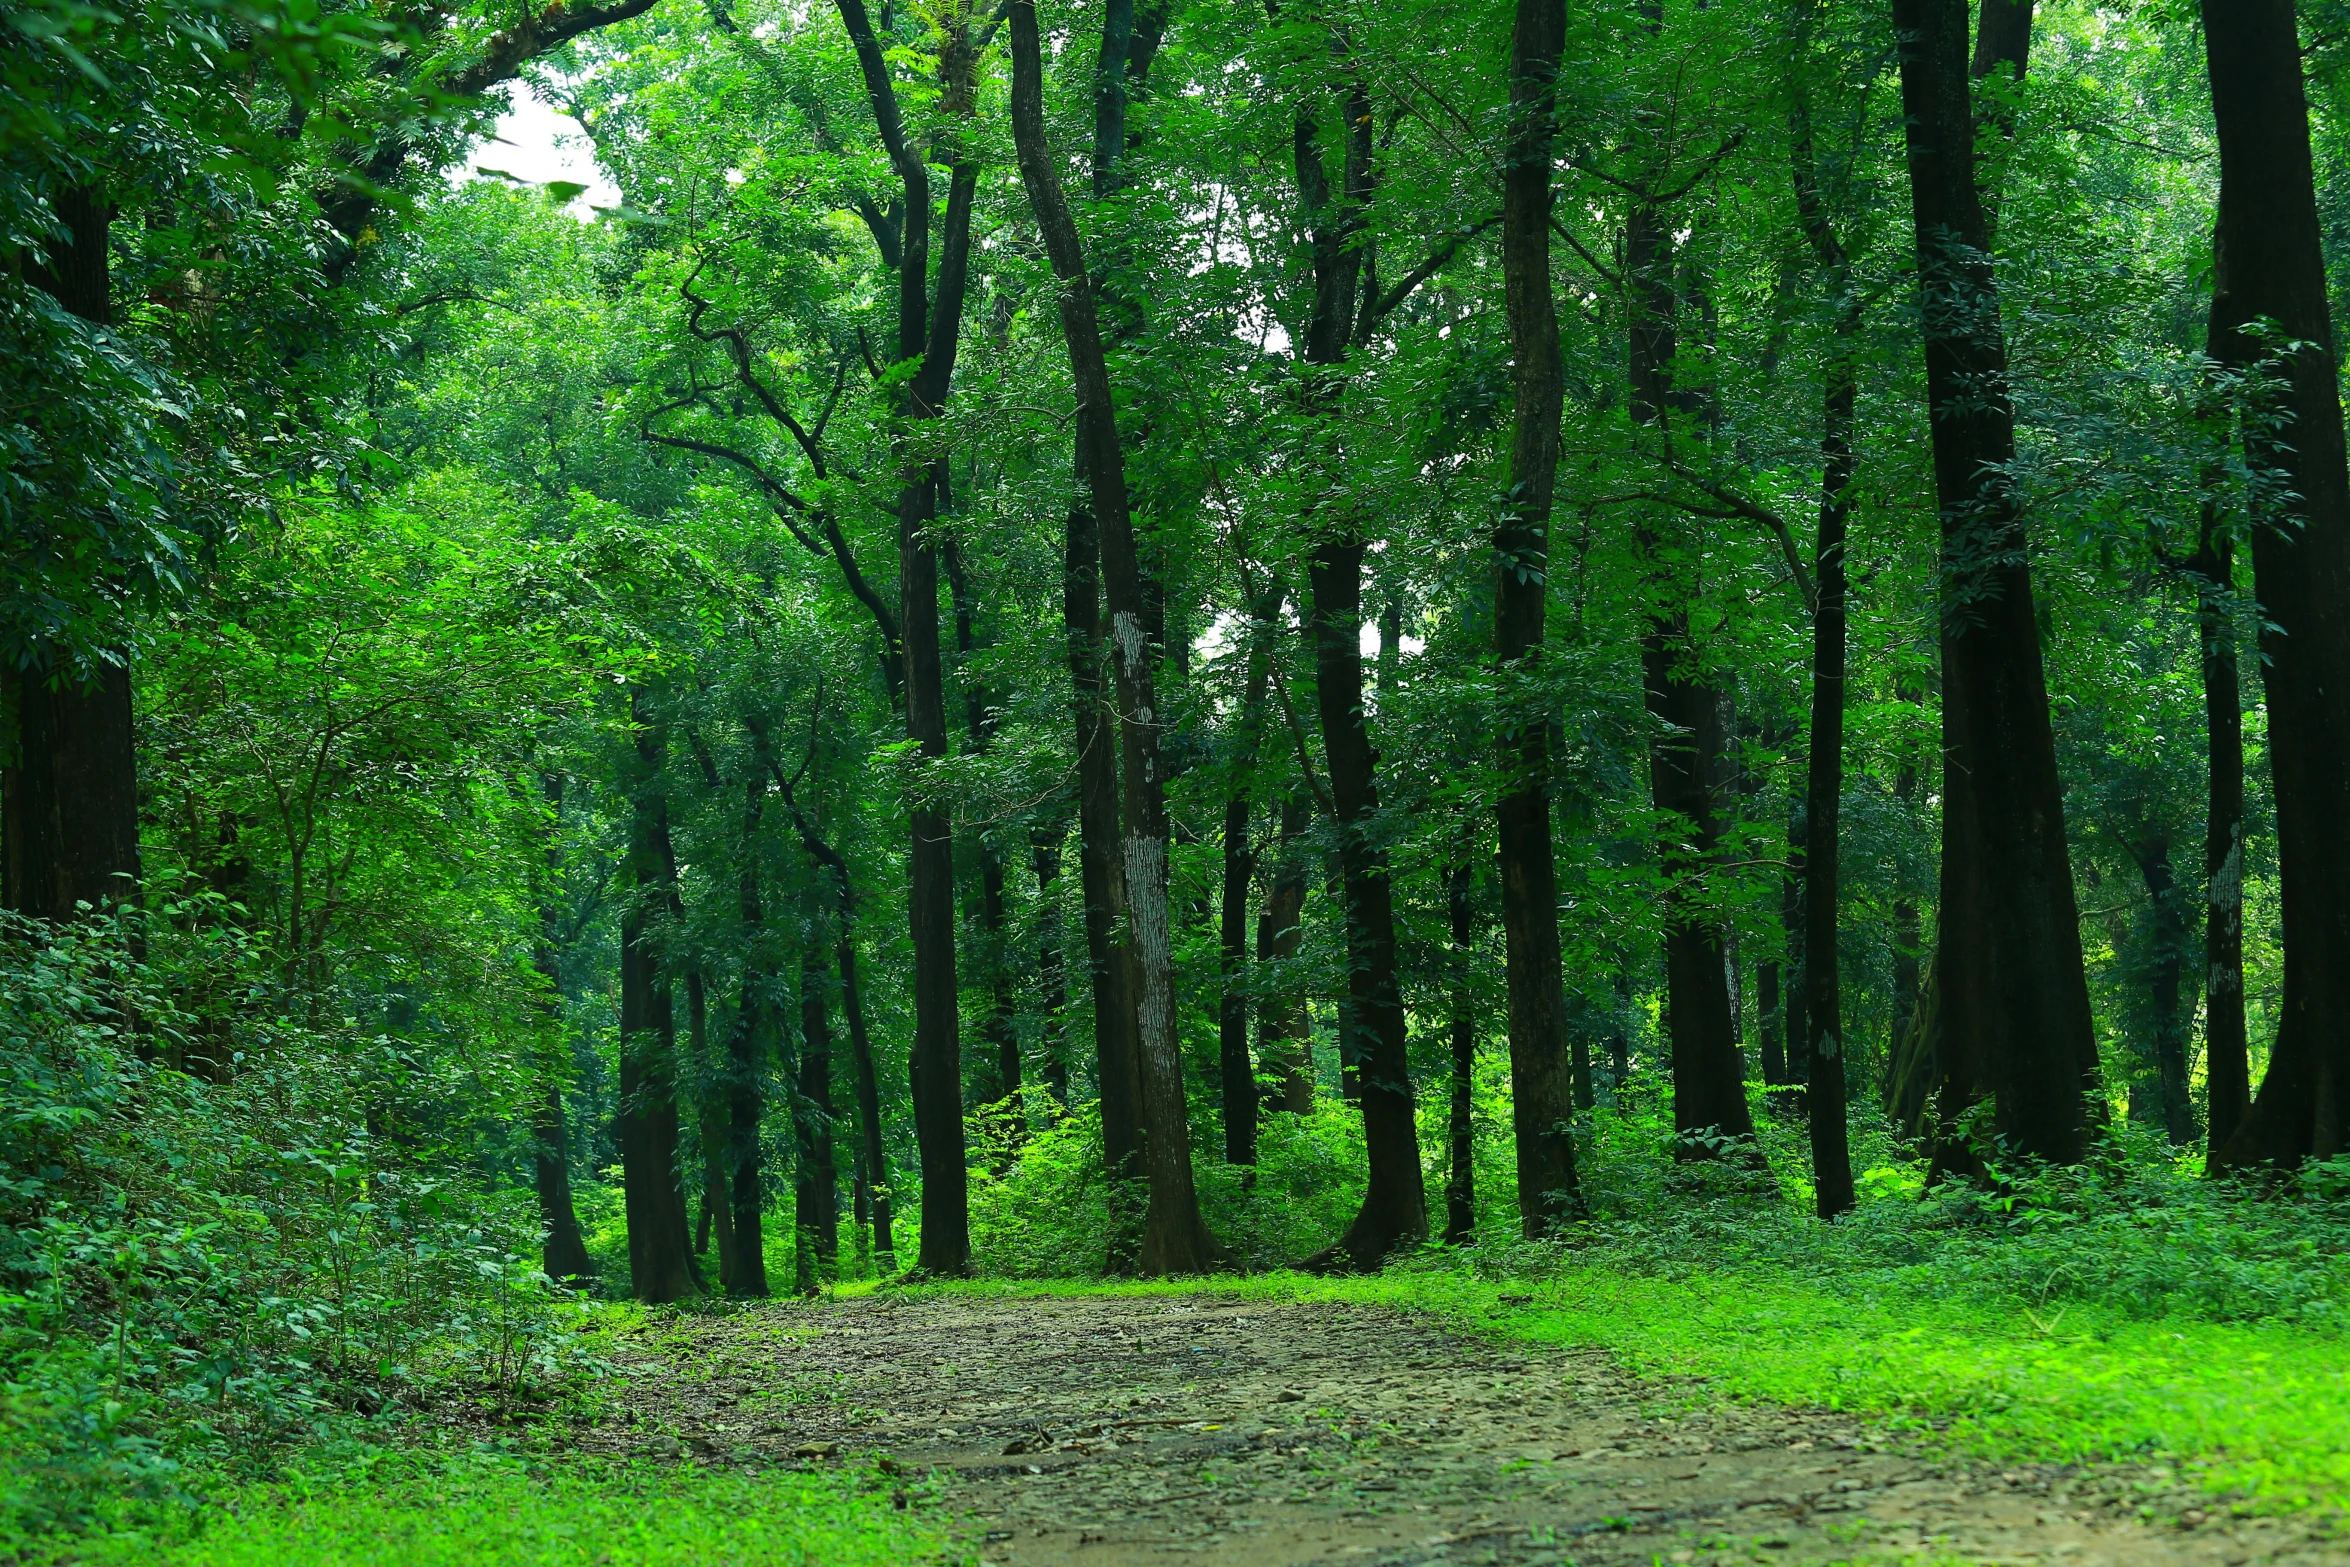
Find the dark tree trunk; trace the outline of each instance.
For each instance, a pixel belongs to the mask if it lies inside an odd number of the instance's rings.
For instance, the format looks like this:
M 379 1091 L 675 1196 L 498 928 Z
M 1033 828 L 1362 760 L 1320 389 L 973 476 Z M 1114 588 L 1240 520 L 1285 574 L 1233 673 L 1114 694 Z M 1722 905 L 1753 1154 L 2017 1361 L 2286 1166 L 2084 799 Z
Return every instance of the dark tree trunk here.
M 1905 880 L 1903 891 L 1897 893 L 1892 905 L 1891 949 L 1893 986 L 1893 1038 L 1897 1041 L 1906 1034 L 1919 1000 L 1922 937 L 1919 905 L 1916 898 L 1907 892 Z M 1895 796 L 1905 815 L 1915 802 L 1918 783 L 1916 766 L 1905 760 L 1897 770 Z
M 2187 940 L 2186 924 L 2168 836 L 2159 832 L 2133 850 L 2151 899 L 2152 959 L 2148 977 L 2155 1079 L 2150 1114 L 2140 1113 L 2138 1094 L 2132 1093 L 2132 1118 L 2160 1124 L 2173 1145 L 2184 1146 L 2194 1140 L 2194 1124 L 2185 1053 L 2186 1024 L 2181 1009 L 2181 979 Z
M 561 1090 L 549 1083 L 533 1112 L 535 1187 L 544 1228 L 541 1268 L 555 1282 L 569 1284 L 593 1279 L 594 1272 L 576 1216 L 569 1176 L 567 1137 Z
M 2259 1095 L 2219 1154 L 2223 1169 L 2328 1158 L 2343 1151 L 2350 1110 L 2350 869 L 2350 556 L 2350 489 L 2295 10 L 2291 0 L 2206 0 L 2203 12 L 2221 163 L 2219 270 L 2232 322 L 2268 318 L 2297 348 L 2278 363 L 2276 382 L 2246 425 L 2246 456 L 2254 467 L 2276 472 L 2299 504 L 2286 516 L 2256 518 L 2251 536 L 2277 825 L 2285 964 L 2279 1026 Z
M 1474 936 L 1473 871 L 1465 860 L 1452 868 L 1447 876 L 1451 947 L 1450 1045 L 1451 1083 L 1448 1125 L 1449 1165 L 1445 1191 L 1447 1218 L 1443 1239 L 1450 1245 L 1464 1242 L 1474 1233 L 1476 1208 L 1472 1108 L 1477 1029 L 1471 975 Z
M 1786 969 L 1782 992 L 1782 1008 L 1785 1030 L 1786 1076 L 1789 1091 L 1778 1096 L 1776 1108 L 1787 1114 L 1808 1116 L 1807 1100 L 1812 1048 L 1812 1032 L 1806 975 L 1807 916 L 1804 888 L 1807 860 L 1808 826 L 1808 763 L 1806 796 L 1797 800 L 1791 811 L 1788 831 L 1789 869 L 1782 881 L 1782 928 L 1785 934 Z
M 1426 1202 L 1416 1134 L 1416 1109 L 1407 1056 L 1406 1021 L 1400 991 L 1391 884 L 1385 854 L 1369 836 L 1377 810 L 1376 759 L 1364 717 L 1360 646 L 1360 543 L 1326 543 L 1315 551 L 1310 571 L 1318 705 L 1340 846 L 1349 966 L 1349 1029 L 1356 1041 L 1369 1177 L 1362 1207 L 1346 1233 L 1313 1263 L 1374 1270 L 1398 1247 L 1427 1236 Z
M 1249 1049 L 1249 1013 L 1246 983 L 1248 904 L 1256 867 L 1251 838 L 1254 810 L 1254 777 L 1270 681 L 1271 641 L 1286 593 L 1277 580 L 1252 598 L 1247 661 L 1232 762 L 1233 780 L 1224 816 L 1222 900 L 1219 929 L 1220 985 L 1219 1036 L 1227 1163 L 1253 1166 L 1257 1150 L 1258 1091 Z
M 698 1108 L 698 1139 L 702 1162 L 701 1195 L 692 1251 L 697 1258 L 708 1251 L 715 1232 L 720 1290 L 733 1294 L 736 1283 L 733 1272 L 737 1249 L 733 1223 L 733 1205 L 728 1178 L 728 1093 L 725 1070 L 710 1054 L 706 982 L 698 966 L 687 974 L 690 1052 L 701 1087 Z
M 1856 469 L 1852 443 L 1857 396 L 1857 356 L 1863 309 L 1847 257 L 1816 181 L 1804 61 L 1799 61 L 1792 124 L 1793 181 L 1800 221 L 1835 299 L 1835 315 L 1823 365 L 1822 496 L 1817 527 L 1814 574 L 1812 698 L 1806 797 L 1807 845 L 1804 867 L 1806 1009 L 1815 1031 L 1806 1093 L 1817 1213 L 1825 1221 L 1851 1210 L 1855 1203 L 1847 1119 L 1847 1064 L 1842 1022 L 1838 944 L 1841 792 L 1846 663 L 1846 539 L 1849 489 Z
M 1895 0 L 1942 546 L 1941 599 L 1945 775 L 1940 944 L 1943 1042 L 1940 1169 L 1963 1167 L 1969 1156 L 1956 1140 L 1956 1117 L 1987 1088 L 1995 1098 L 1997 1129 L 2017 1152 L 2061 1162 L 2078 1160 L 2090 1129 L 2097 1064 L 2020 504 L 2009 470 L 2015 451 L 1999 300 L 1988 251 L 1989 222 L 1975 174 L 1964 0 Z
M 1064 614 L 1074 701 L 1079 801 L 1080 872 L 1094 1017 L 1096 1070 L 1111 1202 L 1113 1267 L 1130 1266 L 1139 1236 L 1139 1215 L 1131 1211 L 1127 1183 L 1142 1176 L 1140 1067 L 1125 934 L 1126 886 L 1119 856 L 1118 756 L 1114 712 L 1101 679 L 1107 651 L 1100 617 L 1097 533 L 1092 508 L 1081 496 L 1069 511 L 1065 549 Z
M 1548 588 L 1548 532 L 1555 494 L 1564 383 L 1549 256 L 1554 99 L 1565 30 L 1565 0 L 1517 0 L 1510 69 L 1510 131 L 1503 175 L 1502 257 L 1513 354 L 1514 413 L 1509 497 L 1492 536 L 1496 560 L 1495 645 L 1498 663 L 1539 690 Z M 1501 738 L 1501 767 L 1508 782 L 1497 813 L 1519 1207 L 1524 1233 L 1531 1239 L 1555 1231 L 1584 1211 L 1573 1134 L 1577 1084 L 1565 1005 L 1550 809 L 1550 713 L 1538 704 L 1513 714 Z
M 1119 714 L 1122 852 L 1132 950 L 1133 1001 L 1147 1135 L 1142 1152 L 1150 1190 L 1138 1266 L 1148 1274 L 1190 1273 L 1204 1269 L 1216 1251 L 1200 1217 L 1193 1177 L 1181 1055 L 1175 1029 L 1172 952 L 1168 902 L 1168 828 L 1155 687 L 1155 656 L 1144 625 L 1143 586 L 1107 369 L 1084 253 L 1043 129 L 1041 50 L 1032 0 L 1013 0 L 1010 11 L 1014 71 L 1012 121 L 1022 178 L 1061 292 L 1060 311 L 1077 399 L 1079 434 L 1098 532 Z
M 1022 1065 L 1016 1023 L 1017 1007 L 1005 937 L 1007 925 L 1006 879 L 1002 850 L 983 834 L 978 841 L 981 873 L 982 959 L 991 1001 L 985 1032 L 994 1055 L 995 1101 L 1005 1119 L 1011 1145 L 1016 1147 L 1026 1136 Z M 977 607 L 959 547 L 950 539 L 939 552 L 950 583 L 966 703 L 969 746 L 974 755 L 988 751 L 995 725 L 986 691 L 972 666 L 977 647 L 975 622 Z M 946 472 L 942 464 L 938 474 L 940 495 L 945 495 Z
M 1765 959 L 1758 964 L 1757 987 L 1758 1026 L 1762 1075 L 1767 1089 L 1784 1085 L 1788 1081 L 1783 1038 L 1781 974 L 1780 963 L 1775 959 Z
M 1311 802 L 1301 785 L 1283 799 L 1273 875 L 1258 922 L 1256 960 L 1259 966 L 1295 960 L 1302 942 L 1302 912 L 1308 884 L 1307 858 L 1300 842 L 1310 822 Z M 1271 1108 L 1301 1116 L 1312 1111 L 1315 1081 L 1310 1051 L 1310 1026 L 1304 997 L 1293 990 L 1262 995 L 1259 1000 L 1257 1058 L 1279 1083 L 1271 1098 Z
M 622 1162 L 632 1287 L 636 1299 L 653 1304 L 672 1302 L 697 1293 L 679 1154 L 679 1120 L 675 1089 L 676 1040 L 671 986 L 649 934 L 650 915 L 668 907 L 673 859 L 661 779 L 666 736 L 650 718 L 646 693 L 639 687 L 630 693 L 637 765 L 632 781 L 633 819 L 629 860 L 633 892 L 622 918 L 618 1141 Z
M 966 1160 L 963 1125 L 951 813 L 925 794 L 911 811 L 908 903 L 914 961 L 915 1034 L 910 1063 L 917 1143 L 922 1170 L 920 1268 L 933 1276 L 961 1276 L 970 1265 Z M 951 383 L 967 286 L 971 214 L 977 178 L 976 159 L 960 144 L 946 148 L 952 171 L 937 271 L 935 312 L 928 297 L 931 184 L 926 158 L 906 138 L 885 57 L 861 0 L 835 0 L 856 54 L 885 148 L 901 180 L 903 204 L 897 348 L 900 359 L 921 359 L 906 389 L 903 412 L 912 423 L 934 420 L 942 413 Z M 942 661 L 938 626 L 937 551 L 928 538 L 938 499 L 935 467 L 914 463 L 905 470 L 897 507 L 908 735 L 927 762 L 946 756 Z M 975 54 L 959 22 L 939 60 L 944 100 L 957 115 L 969 115 Z
M 2197 582 L 2202 673 L 2207 720 L 2207 808 L 2204 864 L 2206 899 L 2204 943 L 2208 1162 L 2216 1166 L 2221 1152 L 2247 1112 L 2250 1102 L 2248 1049 L 2244 1012 L 2242 962 L 2242 871 L 2244 795 L 2241 701 L 2232 603 L 2233 567 L 2231 544 L 2215 519 L 2207 521 L 2199 550 L 2188 565 Z
M 1723 690 L 1717 676 L 1705 670 L 1691 630 L 1686 587 L 1670 581 L 1661 565 L 1662 542 L 1644 525 L 1640 542 L 1655 571 L 1657 603 L 1642 637 L 1644 690 L 1655 728 L 1650 746 L 1652 799 L 1669 824 L 1660 847 L 1664 890 L 1667 1009 L 1675 1119 L 1683 1157 L 1706 1154 L 1722 1139 L 1751 1139 L 1753 1127 L 1726 980 L 1723 930 L 1694 890 L 1717 855 L 1723 827 L 1718 788 L 1724 772 Z M 1670 224 L 1653 200 L 1637 199 L 1627 219 L 1625 265 L 1630 307 L 1628 353 L 1631 417 L 1670 441 L 1669 423 L 1676 413 L 1701 413 L 1701 399 L 1676 395 L 1670 382 L 1676 348 L 1674 268 Z
M 863 1008 L 854 937 L 857 901 L 846 859 L 819 835 L 793 796 L 793 783 L 771 764 L 806 855 L 827 873 L 834 888 L 835 958 L 841 986 L 842 1008 L 851 1041 L 859 1131 L 859 1157 L 870 1200 L 877 1268 L 886 1275 L 895 1269 L 890 1168 L 881 1114 L 878 1071 Z
M 1345 512 L 1304 519 L 1316 542 L 1309 572 L 1309 619 L 1316 662 L 1317 698 L 1338 837 L 1349 974 L 1339 1030 L 1342 1075 L 1352 1059 L 1365 1126 L 1368 1179 L 1363 1205 L 1344 1235 L 1305 1266 L 1375 1269 L 1397 1248 L 1428 1235 L 1426 1198 L 1416 1136 L 1416 1115 L 1408 1062 L 1390 878 L 1385 854 L 1370 836 L 1377 810 L 1376 759 L 1366 718 L 1360 640 L 1363 539 L 1358 516 Z M 1339 407 L 1364 253 L 1360 240 L 1372 187 L 1373 114 L 1361 77 L 1350 74 L 1346 86 L 1346 136 L 1341 190 L 1332 193 L 1319 140 L 1318 105 L 1301 103 L 1293 116 L 1293 157 L 1312 258 L 1313 304 L 1303 343 L 1304 405 L 1321 422 L 1320 441 L 1340 440 Z
M 744 974 L 734 1022 L 728 1033 L 723 1089 L 725 1111 L 723 1167 L 733 1211 L 727 1237 L 732 1246 L 720 1261 L 727 1289 L 736 1296 L 763 1297 L 768 1294 L 763 1237 L 763 1175 L 760 1152 L 760 1124 L 763 1117 L 762 1068 L 771 1033 L 769 1025 L 775 976 L 765 941 L 764 910 L 753 838 L 763 815 L 766 779 L 755 775 L 746 785 L 741 843 L 744 859 L 738 891 L 738 908 L 744 932 Z
M 884 1274 L 894 1270 L 894 1239 L 892 1233 L 893 1194 L 880 1111 L 877 1070 L 863 1009 L 854 945 L 844 922 L 836 943 L 836 966 L 841 980 L 844 1016 L 850 1033 L 855 1074 L 861 1155 L 869 1193 L 877 1266 Z
M 1040 1051 L 1049 1099 L 1048 1114 L 1057 1122 L 1070 1109 L 1070 1086 L 1065 1044 L 1067 993 L 1063 939 L 1055 888 L 1061 872 L 1060 834 L 1041 829 L 1032 836 L 1032 861 L 1038 889 L 1038 981 L 1043 1023 Z
M 827 1005 L 828 977 L 819 947 L 803 946 L 801 982 L 802 1034 L 793 1111 L 795 1142 L 795 1292 L 811 1295 L 838 1278 L 837 1188 L 831 1081 L 831 1039 Z
M 551 1060 L 542 1069 L 546 1083 L 531 1115 L 535 1185 L 542 1222 L 542 1270 L 553 1280 L 568 1283 L 594 1277 L 576 1214 L 570 1180 L 567 1132 L 556 1064 Z M 547 987 L 546 1004 L 550 1056 L 558 1053 L 563 1042 L 559 941 L 562 921 L 555 901 L 560 867 L 559 832 L 565 786 L 564 774 L 547 771 L 541 779 L 546 811 L 542 856 L 547 880 L 540 907 L 540 931 L 533 961 Z
M 6 907 L 59 922 L 74 919 L 83 903 L 100 910 L 135 903 L 140 882 L 135 741 L 130 672 L 120 663 L 100 663 L 86 682 L 60 653 L 50 669 L 9 669 L 4 677 L 15 716 L 15 755 L 5 774 Z

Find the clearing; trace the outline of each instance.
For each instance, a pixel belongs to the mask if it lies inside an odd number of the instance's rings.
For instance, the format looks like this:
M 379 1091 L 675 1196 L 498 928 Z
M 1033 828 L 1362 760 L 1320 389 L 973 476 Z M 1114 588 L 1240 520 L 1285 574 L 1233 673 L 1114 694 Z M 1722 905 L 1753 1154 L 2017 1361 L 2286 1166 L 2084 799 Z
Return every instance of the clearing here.
M 1938 1450 L 1929 1433 L 1895 1431 L 1832 1412 L 1727 1402 L 1695 1380 L 1636 1377 L 1607 1355 L 1462 1334 L 1425 1317 L 1360 1305 L 1284 1302 L 1205 1291 L 1173 1296 L 942 1290 L 888 1293 L 668 1320 L 627 1354 L 634 1375 L 611 1415 L 577 1436 L 586 1451 L 818 1466 L 869 1453 L 908 1476 L 936 1473 L 960 1540 L 993 1567 L 1118 1567 L 1122 1564 L 1632 1564 L 1745 1561 L 2114 1564 L 2118 1567 L 2341 1563 L 2350 1555 L 2322 1517 L 2246 1517 L 2152 1464 L 1986 1466 Z

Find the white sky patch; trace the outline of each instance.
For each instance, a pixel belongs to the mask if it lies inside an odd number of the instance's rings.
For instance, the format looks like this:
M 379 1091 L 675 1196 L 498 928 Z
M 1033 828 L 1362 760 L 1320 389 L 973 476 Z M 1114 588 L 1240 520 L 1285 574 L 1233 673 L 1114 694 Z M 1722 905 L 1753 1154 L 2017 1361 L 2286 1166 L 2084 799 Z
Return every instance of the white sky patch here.
M 511 107 L 498 118 L 492 136 L 473 144 L 462 167 L 450 173 L 451 184 L 496 177 L 484 170 L 497 170 L 524 184 L 540 187 L 559 180 L 583 185 L 588 188 L 565 209 L 580 221 L 593 221 L 595 207 L 618 207 L 622 195 L 595 158 L 587 138 L 576 122 L 539 97 L 527 83 L 516 83 L 510 90 Z

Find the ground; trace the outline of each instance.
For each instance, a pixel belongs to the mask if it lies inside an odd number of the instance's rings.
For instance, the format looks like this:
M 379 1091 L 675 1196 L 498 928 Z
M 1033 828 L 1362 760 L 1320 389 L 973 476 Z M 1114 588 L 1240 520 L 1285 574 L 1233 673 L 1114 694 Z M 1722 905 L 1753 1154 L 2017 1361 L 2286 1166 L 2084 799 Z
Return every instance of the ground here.
M 1514 1343 L 1380 1307 L 1198 1293 L 1174 1297 L 929 1291 L 772 1306 L 669 1321 L 631 1342 L 626 1395 L 577 1441 L 587 1451 L 820 1467 L 875 1453 L 908 1483 L 935 1472 L 960 1542 L 992 1567 L 1101 1567 L 1178 1562 L 1249 1566 L 1736 1562 L 2045 1562 L 2069 1567 L 2345 1563 L 2350 1549 L 2315 1516 L 2249 1517 L 2150 1464 L 1986 1466 L 1953 1456 L 1928 1430 L 1898 1432 L 1828 1412 L 1729 1401 L 1698 1380 L 1636 1377 L 1605 1353 Z

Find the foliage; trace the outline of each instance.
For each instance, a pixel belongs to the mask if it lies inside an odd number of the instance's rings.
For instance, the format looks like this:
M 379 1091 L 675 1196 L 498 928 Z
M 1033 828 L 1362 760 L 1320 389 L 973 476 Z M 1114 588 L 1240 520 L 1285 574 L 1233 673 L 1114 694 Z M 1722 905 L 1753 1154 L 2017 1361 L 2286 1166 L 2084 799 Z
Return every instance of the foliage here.
M 504 1399 L 541 1399 L 581 1374 L 536 1261 L 530 1218 L 416 1133 L 399 1113 L 392 1041 L 286 1019 L 239 938 L 215 925 L 217 903 L 163 902 L 141 963 L 116 927 L 57 929 L 0 916 L 0 1065 L 9 1086 L 0 1150 L 6 1222 L 0 1226 L 0 1535 L 13 1543 L 62 1524 L 140 1516 L 190 1500 L 204 1475 L 240 1468 L 339 1425 L 381 1423 L 460 1387 Z M 191 997 L 235 996 L 207 1015 L 189 1009 Z

